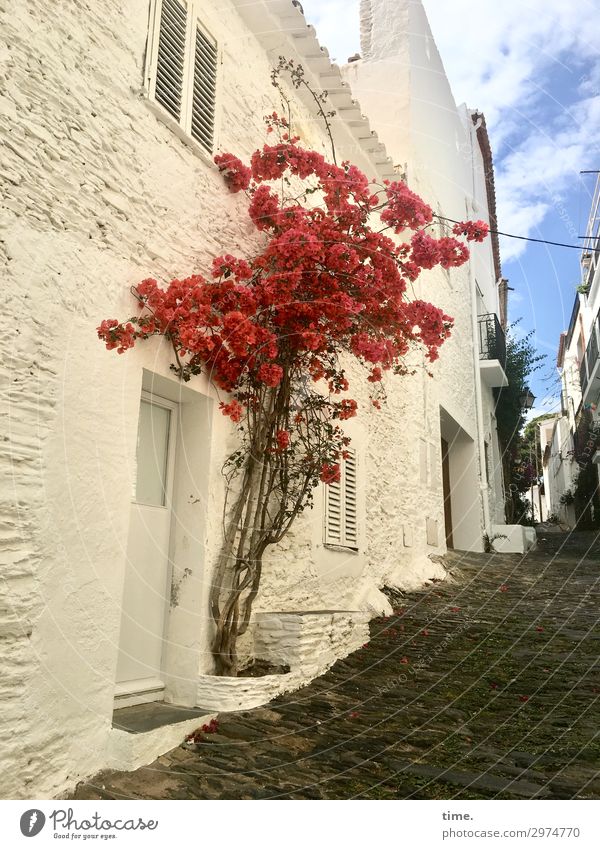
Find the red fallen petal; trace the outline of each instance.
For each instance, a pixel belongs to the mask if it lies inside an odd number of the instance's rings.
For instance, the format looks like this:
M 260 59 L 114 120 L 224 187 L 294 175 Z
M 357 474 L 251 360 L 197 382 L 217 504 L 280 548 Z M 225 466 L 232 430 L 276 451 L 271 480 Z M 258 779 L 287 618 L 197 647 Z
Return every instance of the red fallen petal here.
M 490 685 L 491 689 L 495 689 L 494 690 L 498 688 L 498 684 L 494 682 L 493 681 Z
M 409 664 L 410 661 L 409 660 L 407 657 L 403 657 L 402 659 L 401 657 L 400 663 L 405 664 Z
M 450 608 L 451 613 L 452 612 L 456 612 L 460 611 L 461 608 L 459 607 L 454 607 Z
M 359 718 L 360 714 L 361 713 L 356 712 L 352 712 L 348 715 L 350 719 L 354 719 Z
M 365 649 L 369 647 L 369 643 L 364 643 L 366 644 L 363 644 L 362 648 Z
M 507 592 L 508 590 L 508 585 L 504 584 L 499 587 L 501 592 Z
M 526 702 L 529 700 L 529 696 L 524 695 L 522 695 L 518 697 L 521 702 Z
M 543 632 L 544 630 L 544 628 L 540 626 L 538 626 L 537 628 L 536 626 L 536 631 L 539 632 Z
M 425 629 L 421 632 L 423 636 L 429 636 L 430 634 L 430 632 L 426 629 Z

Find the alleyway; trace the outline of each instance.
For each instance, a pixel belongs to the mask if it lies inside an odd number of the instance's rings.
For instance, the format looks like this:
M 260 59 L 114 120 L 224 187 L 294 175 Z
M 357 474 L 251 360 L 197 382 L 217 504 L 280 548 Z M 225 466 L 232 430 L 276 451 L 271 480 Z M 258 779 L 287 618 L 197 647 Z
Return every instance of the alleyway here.
M 396 615 L 372 622 L 370 643 L 301 691 L 278 699 L 266 708 L 220 716 L 219 733 L 207 735 L 194 750 L 178 747 L 146 768 L 130 773 L 104 773 L 78 788 L 75 798 L 247 798 L 436 798 L 600 798 L 600 685 L 599 656 L 600 539 L 591 534 L 548 535 L 529 556 L 452 554 L 446 559 L 456 582 L 439 583 L 395 601 Z

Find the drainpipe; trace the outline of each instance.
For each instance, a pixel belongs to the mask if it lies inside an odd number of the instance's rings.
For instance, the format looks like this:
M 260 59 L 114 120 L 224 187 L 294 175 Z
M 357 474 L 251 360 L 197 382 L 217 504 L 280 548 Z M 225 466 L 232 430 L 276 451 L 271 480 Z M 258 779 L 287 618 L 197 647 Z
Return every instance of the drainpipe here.
M 476 284 L 472 261 L 469 261 L 469 273 L 471 293 L 471 297 L 473 344 L 473 360 L 475 395 L 477 431 L 477 440 L 479 448 L 479 483 L 480 497 L 483 507 L 484 529 L 488 536 L 492 536 L 489 503 L 488 485 L 485 479 L 485 440 L 483 420 L 483 409 L 479 357 L 478 332 L 477 299 Z

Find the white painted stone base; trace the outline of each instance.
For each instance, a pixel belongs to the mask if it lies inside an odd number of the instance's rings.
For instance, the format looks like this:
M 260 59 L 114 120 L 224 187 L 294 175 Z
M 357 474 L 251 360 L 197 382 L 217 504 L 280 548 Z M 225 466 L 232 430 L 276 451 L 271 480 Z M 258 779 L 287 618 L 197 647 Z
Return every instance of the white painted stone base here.
M 492 535 L 500 534 L 507 537 L 494 540 L 493 547 L 496 552 L 503 553 L 523 553 L 535 547 L 536 545 L 536 533 L 534 528 L 520 525 L 492 525 Z
M 266 660 L 278 665 L 290 665 L 290 672 L 286 674 L 233 678 L 208 675 L 199 675 L 196 705 L 207 710 L 220 712 L 243 710 L 266 704 L 278 695 L 298 689 L 326 671 L 337 661 L 359 648 L 369 639 L 369 614 L 356 611 L 313 611 L 309 612 L 261 612 L 256 614 L 254 634 L 254 655 L 257 659 Z
M 307 682 L 298 672 L 294 673 L 270 675 L 259 677 L 224 677 L 212 675 L 200 675 L 198 680 L 197 699 L 197 705 L 210 711 L 221 712 L 237 711 L 249 709 L 263 705 L 282 693 L 297 689 Z
M 288 664 L 292 671 L 301 670 L 311 677 L 321 674 L 340 658 L 344 657 L 365 643 L 368 638 L 368 626 L 369 614 L 358 611 L 332 611 L 260 612 L 256 614 L 255 643 L 254 647 L 255 657 L 279 664 Z
M 128 771 L 132 771 L 152 762 L 158 757 L 176 746 L 180 745 L 188 734 L 210 721 L 216 714 L 212 712 L 204 716 L 188 719 L 184 721 L 160 727 L 148 732 L 136 734 L 113 728 L 109 731 L 108 748 L 105 768 Z

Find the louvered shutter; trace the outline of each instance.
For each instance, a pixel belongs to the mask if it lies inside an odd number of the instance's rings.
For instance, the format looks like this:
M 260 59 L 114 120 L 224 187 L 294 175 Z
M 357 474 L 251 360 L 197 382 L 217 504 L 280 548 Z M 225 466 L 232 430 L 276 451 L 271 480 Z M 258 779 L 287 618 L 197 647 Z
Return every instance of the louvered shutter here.
M 191 107 L 191 134 L 208 152 L 212 152 L 213 147 L 215 112 L 217 70 L 218 64 L 217 45 L 197 26 L 196 30 L 193 77 L 193 89 Z
M 325 543 L 329 545 L 337 545 L 354 549 L 358 548 L 357 486 L 357 461 L 355 451 L 351 450 L 346 460 L 341 461 L 341 473 L 339 482 L 325 485 Z
M 343 485 L 344 495 L 343 526 L 343 544 L 348 547 L 353 548 L 358 548 L 357 509 L 357 464 L 355 451 L 351 450 L 343 465 Z
M 342 486 L 341 481 L 325 485 L 325 540 L 326 544 L 335 545 L 342 545 Z
M 162 0 L 161 9 L 154 97 L 177 121 L 181 121 L 184 83 L 184 74 L 186 47 L 187 9 L 179 0 Z

